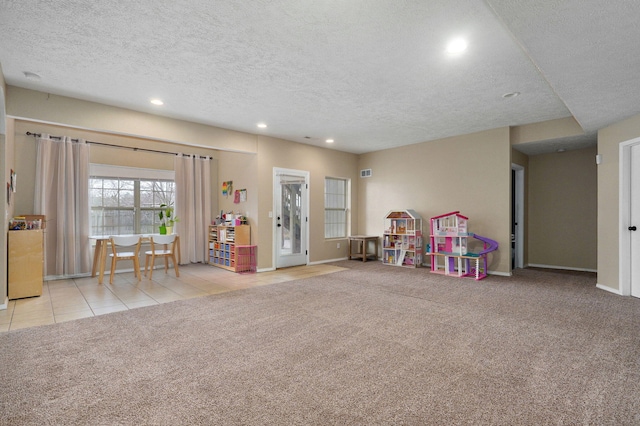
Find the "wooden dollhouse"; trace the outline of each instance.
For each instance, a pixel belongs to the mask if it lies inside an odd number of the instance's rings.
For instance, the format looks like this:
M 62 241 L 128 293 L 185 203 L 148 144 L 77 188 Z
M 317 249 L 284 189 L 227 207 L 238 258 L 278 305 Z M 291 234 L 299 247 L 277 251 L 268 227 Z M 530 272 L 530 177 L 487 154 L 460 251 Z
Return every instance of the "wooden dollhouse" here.
M 382 246 L 382 260 L 383 264 L 415 268 L 421 266 L 423 261 L 422 250 L 422 218 L 418 213 L 413 210 L 395 210 L 388 212 L 385 216 L 385 225 Z

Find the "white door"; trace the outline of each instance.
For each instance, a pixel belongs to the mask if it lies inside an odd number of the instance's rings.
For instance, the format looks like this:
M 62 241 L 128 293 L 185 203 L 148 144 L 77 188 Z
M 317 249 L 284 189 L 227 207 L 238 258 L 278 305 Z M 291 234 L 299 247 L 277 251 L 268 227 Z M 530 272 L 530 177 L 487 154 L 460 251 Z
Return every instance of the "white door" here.
M 308 172 L 283 169 L 274 169 L 274 202 L 275 246 L 276 268 L 280 268 L 307 264 L 308 255 L 307 236 L 308 176 Z
M 631 266 L 631 296 L 640 297 L 640 144 L 631 145 L 630 191 L 630 218 L 627 229 L 630 234 L 630 254 Z

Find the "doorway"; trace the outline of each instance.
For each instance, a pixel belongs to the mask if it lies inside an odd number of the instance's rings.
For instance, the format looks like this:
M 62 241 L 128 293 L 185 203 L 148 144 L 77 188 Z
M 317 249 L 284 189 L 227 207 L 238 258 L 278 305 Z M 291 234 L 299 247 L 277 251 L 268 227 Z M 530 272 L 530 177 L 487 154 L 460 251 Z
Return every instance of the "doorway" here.
M 3 159 L 6 152 L 6 124 L 5 97 L 4 88 L 0 85 L 0 150 L 3 154 Z M 8 299 L 7 274 L 5 273 L 0 274 L 0 310 L 6 310 L 8 307 Z M 0 238 L 0 258 L 6 261 L 8 253 L 7 252 L 7 232 L 3 232 Z M 1 220 L 8 224 L 10 218 L 13 214 L 13 209 L 9 210 L 5 207 Z M 7 176 L 6 171 L 6 162 L 4 159 L 0 164 L 0 174 L 3 176 Z M 0 196 L 0 203 L 5 206 L 7 206 L 7 193 L 4 191 L 4 195 Z
M 511 218 L 511 269 L 524 268 L 524 167 L 516 164 L 512 163 L 512 188 L 511 201 L 512 205 Z
M 619 244 L 619 260 L 620 294 L 629 295 L 640 298 L 640 263 L 632 261 L 640 256 L 640 137 L 620 144 L 620 155 L 619 159 L 620 169 Z
M 274 168 L 274 240 L 275 248 L 274 252 L 276 268 L 306 265 L 308 260 L 308 190 L 309 172 L 286 169 Z

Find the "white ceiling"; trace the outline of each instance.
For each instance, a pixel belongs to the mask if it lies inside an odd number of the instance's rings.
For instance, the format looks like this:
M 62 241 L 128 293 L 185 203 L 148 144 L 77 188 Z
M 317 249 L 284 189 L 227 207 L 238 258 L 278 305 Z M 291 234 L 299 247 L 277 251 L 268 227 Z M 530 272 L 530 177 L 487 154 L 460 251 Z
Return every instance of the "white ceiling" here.
M 0 3 L 0 61 L 7 84 L 252 133 L 258 133 L 354 153 L 362 153 L 495 128 L 574 116 L 586 133 L 582 136 L 525 145 L 518 148 L 531 155 L 561 148 L 573 149 L 595 144 L 596 130 L 640 112 L 640 67 L 640 0 L 559 0 L 258 0 L 248 1 L 177 0 L 99 1 L 72 0 L 5 0 Z M 444 53 L 447 42 L 460 35 L 470 43 L 466 53 L 455 57 Z M 25 70 L 42 76 L 40 82 L 25 79 Z M 153 97 L 163 98 L 165 105 L 157 108 L 148 102 Z M 503 99 L 503 94 L 517 91 L 522 95 Z M 257 129 L 257 122 L 268 123 L 268 129 Z M 336 140 L 330 147 L 323 141 L 329 137 Z

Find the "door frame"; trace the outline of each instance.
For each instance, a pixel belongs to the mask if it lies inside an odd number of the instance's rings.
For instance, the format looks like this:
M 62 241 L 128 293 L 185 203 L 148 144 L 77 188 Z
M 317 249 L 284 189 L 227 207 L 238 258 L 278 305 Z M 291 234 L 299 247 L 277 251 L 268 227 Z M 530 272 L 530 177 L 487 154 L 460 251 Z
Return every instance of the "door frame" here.
M 6 152 L 6 143 L 7 139 L 6 130 L 6 123 L 7 119 L 6 112 L 6 96 L 4 87 L 0 86 L 0 149 L 3 154 L 3 159 Z M 7 310 L 9 302 L 8 295 L 7 273 L 0 274 L 0 310 Z M 5 268 L 8 254 L 7 245 L 8 236 L 7 232 L 3 232 L 0 238 L 0 258 L 4 260 Z M 9 210 L 9 208 L 5 206 L 4 213 L 0 216 L 4 223 L 8 223 L 8 216 L 13 214 L 13 210 Z M 0 174 L 6 177 L 6 161 L 0 162 Z M 1 205 L 7 206 L 6 191 L 0 198 Z
M 640 138 L 635 138 L 619 144 L 619 250 L 619 286 L 620 294 L 624 296 L 631 296 L 631 235 L 627 228 L 628 228 L 631 217 L 631 150 L 632 146 L 640 144 Z
M 515 170 L 515 200 L 511 201 L 515 203 L 515 208 L 517 217 L 511 219 L 518 224 L 516 227 L 516 232 L 515 263 L 515 268 L 524 268 L 524 179 L 525 167 L 512 163 L 511 167 L 514 172 Z
M 277 196 L 278 187 L 280 186 L 279 177 L 280 174 L 290 174 L 304 176 L 306 187 L 306 197 L 302 201 L 305 214 L 305 246 L 300 248 L 304 251 L 305 265 L 309 265 L 309 232 L 310 224 L 308 219 L 310 215 L 309 210 L 310 198 L 309 194 L 310 188 L 310 172 L 306 171 L 285 168 L 273 167 L 273 191 L 272 196 L 273 204 L 272 208 L 273 216 L 277 214 L 279 201 Z M 272 223 L 272 263 L 274 271 L 278 269 L 277 263 L 277 255 L 279 250 L 277 232 L 278 232 L 277 221 L 274 216 Z

